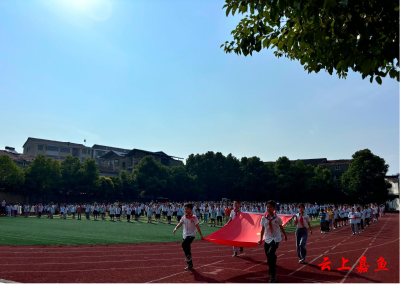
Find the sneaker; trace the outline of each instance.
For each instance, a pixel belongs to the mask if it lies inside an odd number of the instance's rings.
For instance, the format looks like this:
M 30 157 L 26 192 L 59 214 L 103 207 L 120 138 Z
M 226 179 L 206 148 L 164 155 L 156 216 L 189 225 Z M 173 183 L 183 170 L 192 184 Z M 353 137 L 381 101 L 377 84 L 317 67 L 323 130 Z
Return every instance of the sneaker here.
M 188 271 L 193 269 L 193 265 L 188 265 L 185 269 L 185 271 Z
M 278 282 L 276 278 L 272 278 L 274 279 L 270 279 L 269 282 L 270 283 L 277 283 Z
M 234 257 L 238 257 L 238 256 L 237 252 L 233 252 L 235 253 L 231 256 Z
M 185 262 L 190 262 L 192 260 L 192 256 L 190 255 L 189 255 L 185 258 Z
M 300 259 L 299 262 L 300 264 L 304 264 L 305 262 L 305 260 L 304 259 Z

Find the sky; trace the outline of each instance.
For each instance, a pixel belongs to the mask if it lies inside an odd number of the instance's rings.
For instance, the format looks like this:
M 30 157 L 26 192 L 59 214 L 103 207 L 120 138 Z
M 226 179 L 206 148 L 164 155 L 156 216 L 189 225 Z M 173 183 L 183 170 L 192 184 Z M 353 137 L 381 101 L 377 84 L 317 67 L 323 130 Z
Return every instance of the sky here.
M 90 146 L 97 144 L 131 149 L 135 148 L 151 151 L 163 151 L 170 155 L 185 158 L 190 155 L 210 151 L 232 154 L 238 158 L 256 156 L 265 161 L 273 161 L 282 156 L 292 159 L 326 158 L 331 159 L 349 159 L 356 151 L 367 148 L 387 161 L 390 175 L 399 173 L 399 84 L 393 79 L 385 78 L 382 85 L 363 80 L 360 74 L 350 72 L 346 80 L 324 72 L 308 74 L 298 62 L 276 57 L 267 49 L 247 57 L 224 53 L 219 45 L 232 38 L 231 33 L 241 17 L 225 17 L 224 0 L 141 0 L 1 0 L 0 5 L 0 120 L 0 150 L 9 145 L 22 152 L 22 146 L 28 137 L 80 143 Z

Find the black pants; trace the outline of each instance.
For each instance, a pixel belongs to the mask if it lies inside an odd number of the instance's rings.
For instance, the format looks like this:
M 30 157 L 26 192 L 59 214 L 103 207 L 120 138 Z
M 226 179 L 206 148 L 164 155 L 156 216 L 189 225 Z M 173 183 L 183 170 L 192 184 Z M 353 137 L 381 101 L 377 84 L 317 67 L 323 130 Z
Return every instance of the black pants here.
M 271 279 L 275 279 L 276 277 L 276 262 L 277 260 L 276 251 L 279 245 L 279 241 L 277 244 L 274 240 L 270 242 L 272 243 L 264 243 L 264 248 L 265 252 L 268 262 L 269 269 L 269 273 L 271 277 Z
M 195 237 L 187 236 L 182 242 L 182 247 L 184 251 L 186 257 L 189 256 L 191 256 L 191 243 L 193 242 L 194 238 Z M 187 263 L 190 265 L 193 265 L 193 262 L 191 261 Z

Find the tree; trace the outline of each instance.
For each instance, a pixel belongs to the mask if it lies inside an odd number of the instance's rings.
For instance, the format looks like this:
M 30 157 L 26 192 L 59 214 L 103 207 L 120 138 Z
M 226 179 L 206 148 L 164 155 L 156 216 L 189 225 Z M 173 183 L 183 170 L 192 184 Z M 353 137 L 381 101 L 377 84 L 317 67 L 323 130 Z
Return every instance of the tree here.
M 3 155 L 4 156 L 0 156 L 0 190 L 15 192 L 24 182 L 24 176 L 23 172 L 12 160 L 9 156 Z
M 76 189 L 81 193 L 85 193 L 88 197 L 95 196 L 98 194 L 98 186 L 99 174 L 98 165 L 95 161 L 94 159 L 84 159 L 86 160 L 82 163 L 81 167 L 78 172 L 79 183 L 79 187 Z
M 113 182 L 110 178 L 102 176 L 100 176 L 98 180 L 98 188 L 97 186 L 98 192 L 98 196 L 104 200 L 108 202 L 113 199 L 114 193 L 114 186 Z
M 389 198 L 388 184 L 386 184 L 385 177 L 389 167 L 383 158 L 373 154 L 369 149 L 365 149 L 356 152 L 352 157 L 349 168 L 342 176 L 342 184 L 345 191 L 353 200 L 365 203 L 375 202 L 380 203 L 385 203 Z
M 24 169 L 25 175 L 25 183 L 24 190 L 21 194 L 30 196 L 37 195 L 41 197 L 45 200 L 48 195 L 59 194 L 59 189 L 62 181 L 61 170 L 61 166 L 59 161 L 51 158 L 47 158 L 43 155 L 39 155 Z
M 171 188 L 170 198 L 174 200 L 182 200 L 186 199 L 193 200 L 198 198 L 198 191 L 196 186 L 194 177 L 189 174 L 186 169 L 185 166 L 181 164 L 181 165 L 170 168 L 170 182 L 168 186 Z
M 166 189 L 169 177 L 169 171 L 168 167 L 163 165 L 155 160 L 153 156 L 145 156 L 134 169 L 133 173 L 137 180 L 138 184 L 139 191 L 144 195 L 155 198 L 159 196 L 160 194 L 164 195 L 163 189 Z
M 138 192 L 138 188 L 137 181 L 134 175 L 124 170 L 121 170 L 119 174 L 122 184 L 122 195 L 124 199 L 126 199 L 131 200 L 137 197 Z
M 78 157 L 67 156 L 61 163 L 62 186 L 62 193 L 65 197 L 65 201 L 67 201 L 69 195 L 78 194 L 77 189 L 79 186 L 79 175 L 81 167 L 81 163 Z
M 110 178 L 113 183 L 113 189 L 111 197 L 112 200 L 119 200 L 123 197 L 122 192 L 123 185 L 122 182 L 121 178 L 118 176 L 111 176 Z
M 233 31 L 233 41 L 227 41 L 221 45 L 226 53 L 233 52 L 247 56 L 264 48 L 275 48 L 274 53 L 278 58 L 284 56 L 292 60 L 298 60 L 309 73 L 325 70 L 332 75 L 334 71 L 340 77 L 346 78 L 349 69 L 361 73 L 363 79 L 369 76 L 372 83 L 374 76 L 377 83 L 381 84 L 381 77 L 389 76 L 399 80 L 399 38 L 398 34 L 399 20 L 399 1 L 385 0 L 359 0 L 355 1 L 341 0 L 313 0 L 309 1 L 291 0 L 225 0 L 226 15 L 238 13 L 245 15 Z

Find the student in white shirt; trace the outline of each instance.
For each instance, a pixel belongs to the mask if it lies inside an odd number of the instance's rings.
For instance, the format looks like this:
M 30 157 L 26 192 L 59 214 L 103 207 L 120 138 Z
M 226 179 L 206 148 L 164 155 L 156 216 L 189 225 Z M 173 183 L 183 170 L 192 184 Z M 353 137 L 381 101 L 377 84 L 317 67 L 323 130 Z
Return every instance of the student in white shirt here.
M 127 218 L 127 222 L 130 222 L 131 215 L 132 211 L 132 209 L 131 205 L 126 205 Z
M 193 269 L 193 264 L 191 250 L 191 244 L 195 238 L 197 230 L 198 231 L 203 241 L 203 236 L 201 230 L 199 226 L 199 221 L 197 217 L 193 215 L 192 211 L 193 209 L 193 204 L 185 204 L 185 215 L 181 219 L 179 223 L 174 230 L 173 235 L 183 224 L 183 236 L 182 247 L 184 251 L 186 257 L 185 261 L 189 264 L 184 270 L 189 270 Z
M 281 232 L 283 233 L 286 241 L 287 241 L 286 233 L 282 225 L 283 223 L 281 218 L 274 213 L 276 206 L 275 201 L 267 201 L 267 211 L 261 220 L 260 225 L 262 228 L 260 235 L 260 240 L 257 244 L 261 244 L 265 233 L 265 238 L 264 249 L 268 262 L 269 269 L 269 273 L 271 278 L 269 282 L 272 283 L 277 283 L 276 274 L 276 264 L 277 260 L 276 251 L 278 247 L 281 240 Z
M 233 204 L 233 210 L 231 210 L 230 217 L 228 221 L 225 226 L 227 225 L 233 220 L 237 217 L 239 217 L 240 213 L 241 213 L 240 209 L 240 205 L 239 201 L 235 200 Z M 234 255 L 233 253 L 232 257 L 238 257 L 238 256 L 239 248 L 241 253 L 243 252 L 243 247 L 233 247 Z
M 351 208 L 351 212 L 349 213 L 348 217 L 350 221 L 350 224 L 353 235 L 357 234 L 359 236 L 358 228 L 357 223 L 357 219 L 358 217 L 354 210 L 354 208 Z
M 300 204 L 299 207 L 299 213 L 297 213 L 294 217 L 295 223 L 297 227 L 295 234 L 296 238 L 296 242 L 297 252 L 299 259 L 299 263 L 305 263 L 307 250 L 306 249 L 306 244 L 308 236 L 308 230 L 309 228 L 310 234 L 312 234 L 311 221 L 310 217 L 306 214 L 304 212 L 305 208 L 304 204 Z

